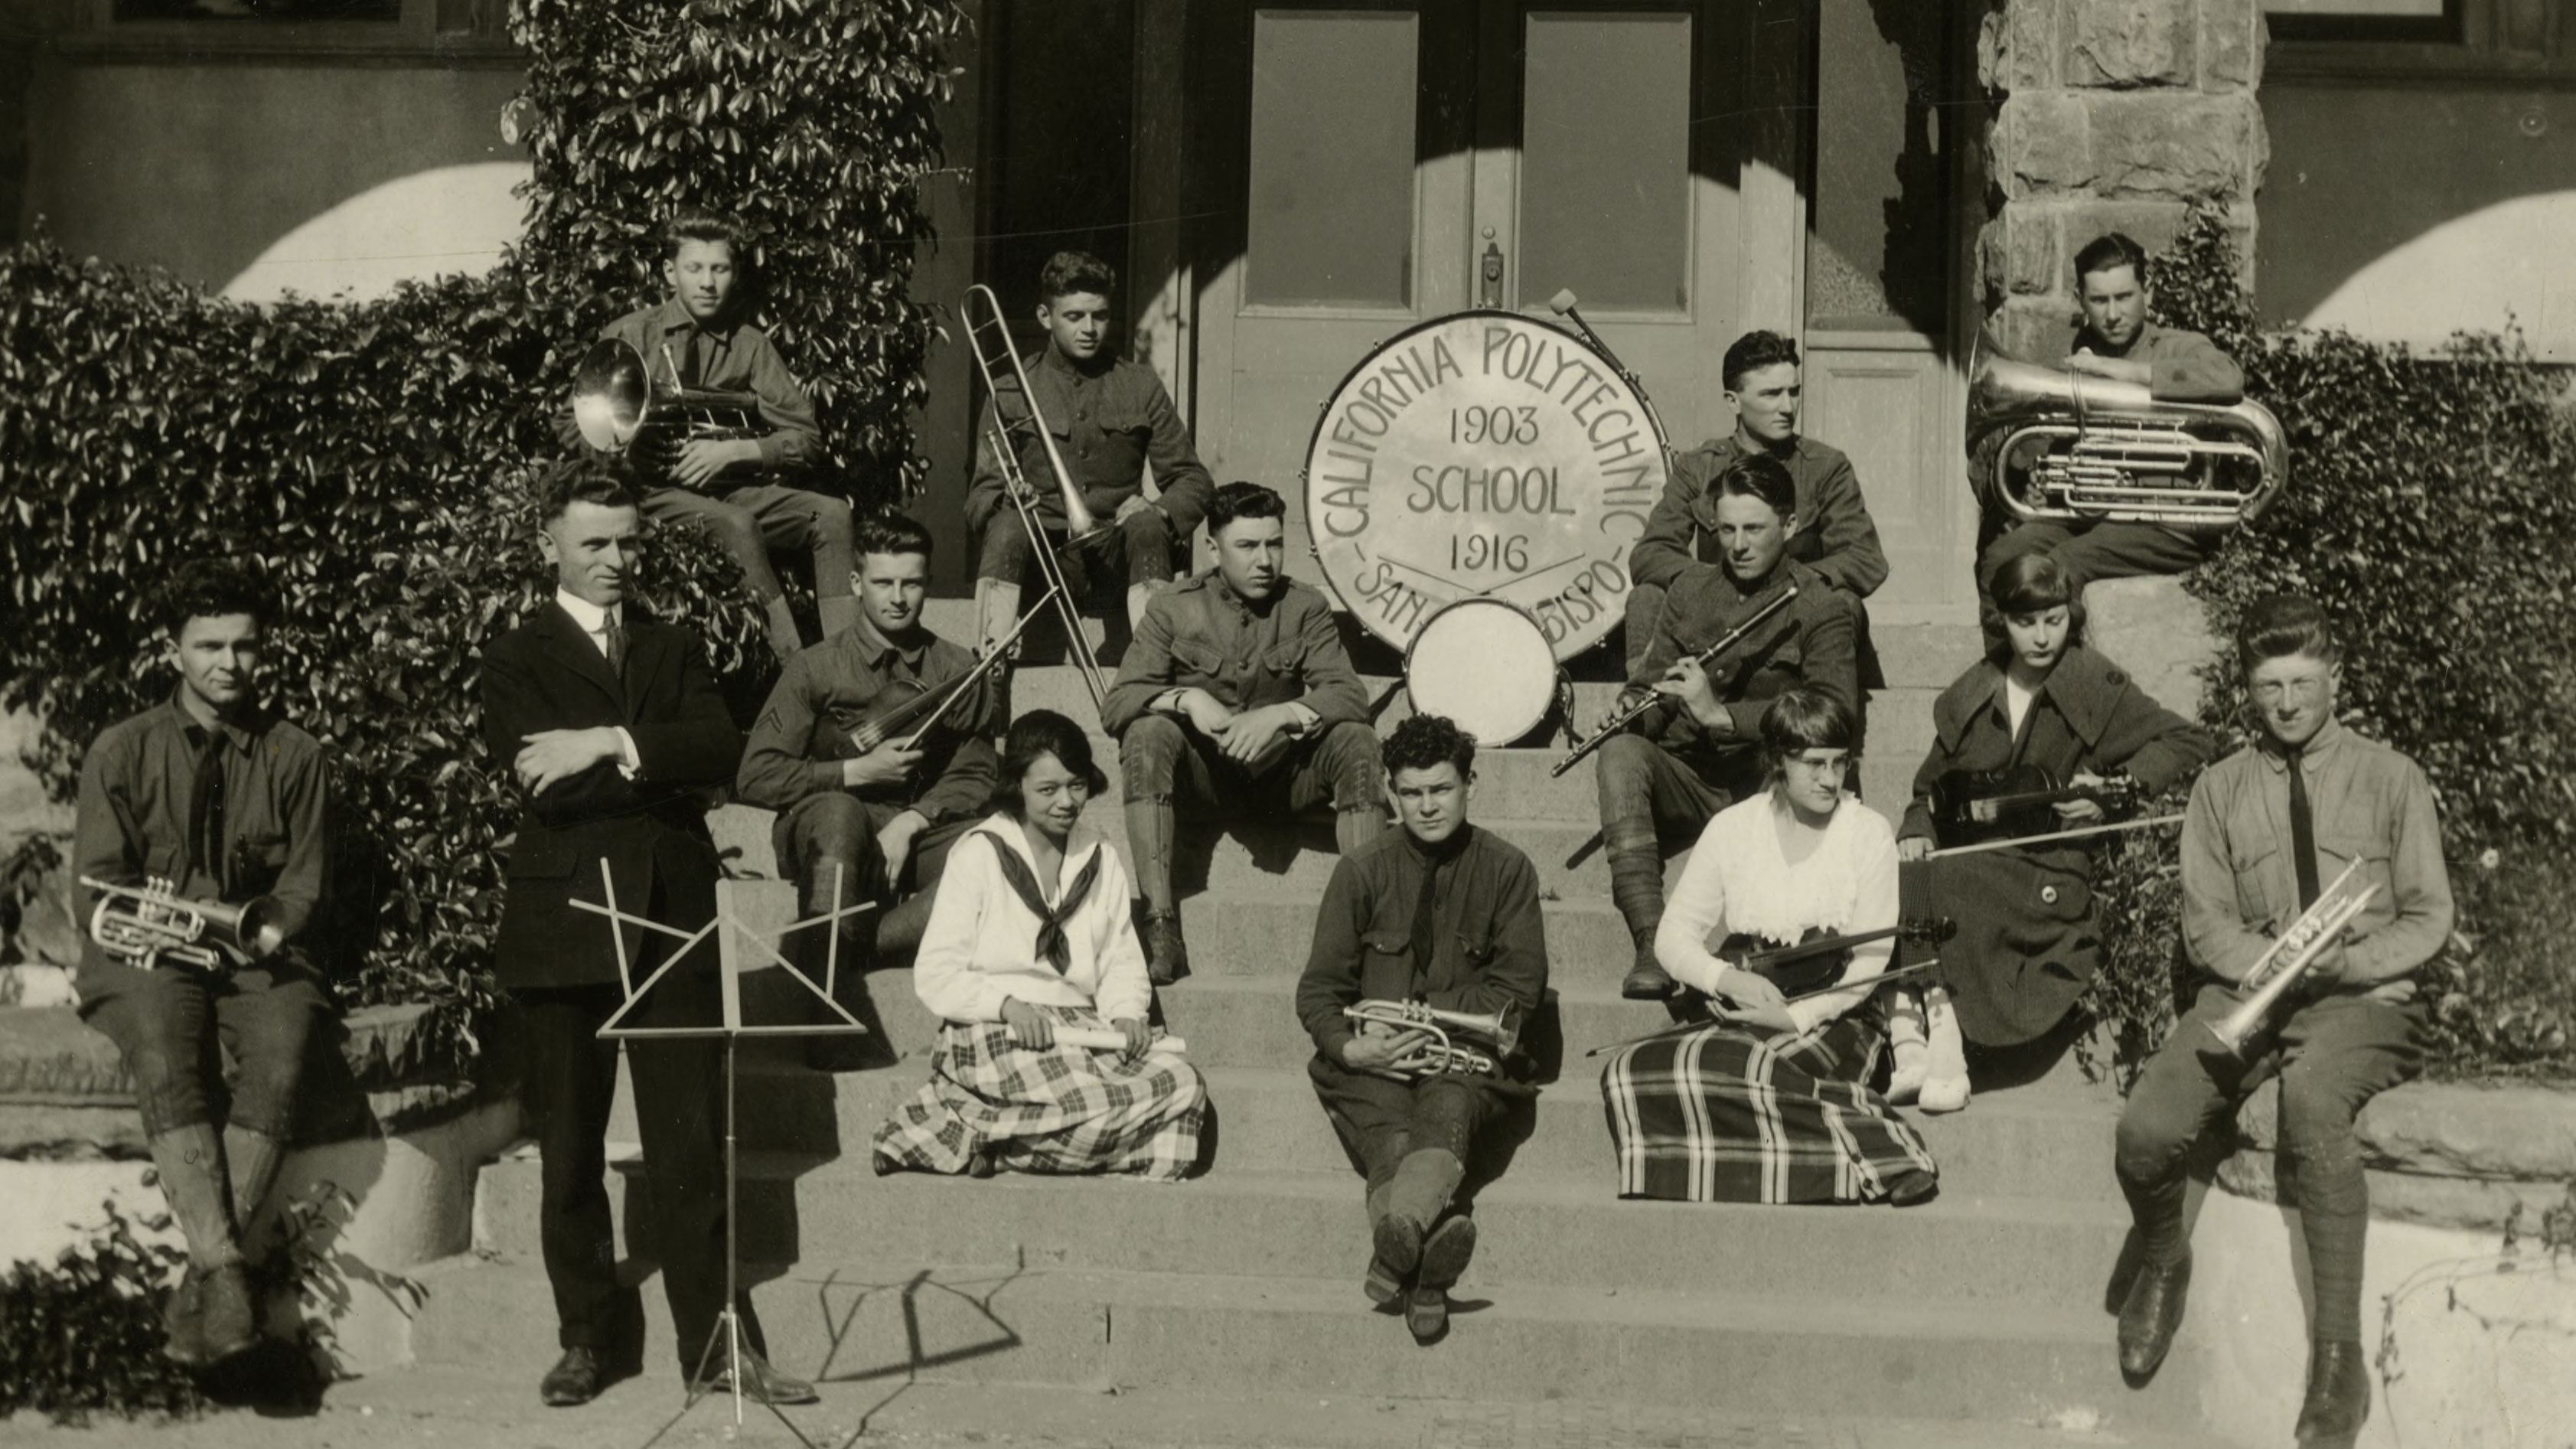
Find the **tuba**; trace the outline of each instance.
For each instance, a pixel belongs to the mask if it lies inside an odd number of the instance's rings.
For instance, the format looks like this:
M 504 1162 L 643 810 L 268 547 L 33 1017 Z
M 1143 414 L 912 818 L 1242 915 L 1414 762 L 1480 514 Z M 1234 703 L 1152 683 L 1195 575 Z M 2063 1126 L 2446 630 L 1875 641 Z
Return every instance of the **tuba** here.
M 1995 494 L 2019 521 L 2151 523 L 2192 532 L 2219 532 L 2258 518 L 2287 480 L 2288 452 L 2284 430 L 2270 411 L 2252 400 L 2224 406 L 2155 400 L 2144 385 L 2069 373 L 2012 358 L 1982 334 L 1972 355 L 1967 410 L 1968 451 L 1973 459 L 1992 447 Z
M 638 349 L 616 337 L 601 338 L 585 353 L 576 368 L 571 407 L 574 423 L 585 442 L 604 453 L 633 455 L 657 483 L 666 481 L 671 461 L 682 446 L 693 441 L 757 438 L 765 432 L 756 398 L 752 394 L 688 388 L 682 384 L 679 368 L 666 347 L 661 359 L 669 381 L 658 390 L 653 372 Z
M 1367 999 L 1344 1009 L 1344 1016 L 1361 1025 L 1373 1023 L 1398 1030 L 1425 1034 L 1429 1039 L 1395 1064 L 1394 1069 L 1416 1079 L 1448 1073 L 1490 1076 L 1499 1074 L 1499 1063 L 1517 1051 L 1520 1031 L 1508 1004 L 1485 1016 L 1439 1009 L 1422 1002 Z
M 284 944 L 283 928 L 276 923 L 277 903 L 266 895 L 238 905 L 181 898 L 171 880 L 154 877 L 140 887 L 117 885 L 82 876 L 79 883 L 99 894 L 89 922 L 89 934 L 109 955 L 145 971 L 165 962 L 212 972 L 240 962 L 254 962 L 275 954 Z

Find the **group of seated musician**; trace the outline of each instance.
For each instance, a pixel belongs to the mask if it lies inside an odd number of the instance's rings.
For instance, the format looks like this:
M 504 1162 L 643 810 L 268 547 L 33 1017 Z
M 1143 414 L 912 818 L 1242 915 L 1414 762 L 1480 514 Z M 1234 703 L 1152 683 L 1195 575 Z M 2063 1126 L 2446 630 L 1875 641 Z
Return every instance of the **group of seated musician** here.
M 766 439 L 692 439 L 663 461 L 576 457 L 545 479 L 535 542 L 554 595 L 484 651 L 486 747 L 517 801 L 494 961 L 521 1026 L 529 1120 L 543 1150 L 542 1242 L 564 1353 L 540 1385 L 548 1404 L 584 1403 L 612 1374 L 616 1262 L 604 1176 L 619 1049 L 603 1027 L 704 1024 L 717 1009 L 712 962 L 672 958 L 672 938 L 587 911 L 607 878 L 622 911 L 685 934 L 713 920 L 719 866 L 703 813 L 711 788 L 774 811 L 777 854 L 807 918 L 832 914 L 852 972 L 911 958 L 914 991 L 940 1022 L 925 1083 L 873 1136 L 878 1171 L 1112 1173 L 1179 1181 L 1203 1167 L 1209 1088 L 1156 1018 L 1155 992 L 1188 974 L 1173 865 L 1183 817 L 1330 814 L 1337 855 L 1293 998 L 1319 1103 L 1365 1185 L 1365 1295 L 1435 1342 L 1479 1239 L 1474 1197 L 1506 1159 L 1492 1144 L 1539 1090 L 1517 1027 L 1545 1010 L 1551 971 L 1532 861 L 1470 818 L 1478 743 L 1438 716 L 1408 717 L 1382 740 L 1327 601 L 1285 571 L 1285 501 L 1254 482 L 1211 487 L 1152 374 L 1106 354 L 1107 269 L 1076 255 L 1049 264 L 1035 399 L 1084 463 L 1072 485 L 1115 526 L 1098 539 L 1052 540 L 1045 497 L 1020 512 L 978 464 L 985 528 L 976 641 L 943 641 L 921 619 L 933 543 L 922 526 L 766 483 L 713 490 L 811 455 L 813 424 L 773 348 L 735 312 L 740 228 L 684 213 L 669 234 L 672 301 L 617 324 L 678 390 L 747 389 L 775 429 Z M 1611 898 L 1629 934 L 1619 989 L 1686 1020 L 1617 1048 L 1601 1078 L 1618 1195 L 1692 1201 L 1925 1203 L 1939 1191 L 1938 1165 L 1897 1106 L 1965 1107 L 1970 1051 L 2043 1037 L 2070 1012 L 2101 955 L 2091 851 L 2111 813 L 2188 782 L 2218 746 L 2083 642 L 2085 582 L 2194 560 L 2206 541 L 2152 525 L 2020 526 L 1979 561 L 1999 640 L 1943 693 L 1901 830 L 1851 788 L 1865 733 L 1864 597 L 1887 571 L 1848 460 L 1796 432 L 1796 348 L 1757 332 L 1727 356 L 1736 432 L 1689 455 L 1639 544 L 1633 668 L 1595 767 Z M 2367 1405 L 2357 1306 L 2367 1192 L 2351 1124 L 2363 1103 L 2418 1070 L 2427 1020 L 2412 979 L 2447 933 L 2451 908 L 2429 788 L 2414 763 L 2335 722 L 2341 648 L 2313 602 L 2280 597 L 2249 610 L 2238 641 L 2254 741 L 2199 774 L 2183 824 L 2183 943 L 2202 996 L 2144 1074 L 2118 1126 L 2117 1169 L 2145 1252 L 2118 1326 L 2123 1368 L 2152 1375 L 2179 1321 L 2191 1264 L 2180 1202 L 2187 1148 L 2275 1074 L 2317 1287 L 2304 1440 L 2350 1434 Z M 330 1004 L 309 923 L 323 894 L 329 767 L 314 739 L 259 707 L 254 675 L 269 606 L 251 574 L 203 563 L 167 581 L 172 700 L 108 730 L 83 763 L 77 866 L 104 928 L 78 976 L 83 1012 L 124 1054 L 189 1265 L 166 1322 L 172 1358 L 210 1365 L 257 1344 L 279 1249 L 272 1189 L 290 1138 L 303 1051 Z M 766 1362 L 747 1290 L 725 1303 L 716 1049 L 700 1038 L 633 1041 L 637 1116 L 684 1376 L 784 1404 L 814 1391 Z M 728 716 L 699 640 L 630 601 L 647 522 L 735 518 L 743 533 L 815 543 L 827 637 L 801 648 L 772 573 L 759 583 L 786 665 L 747 737 Z M 1003 643 L 1020 621 L 1016 574 L 1037 547 L 1127 548 L 1133 633 L 1099 723 L 1118 743 L 1128 857 L 1083 819 L 1107 779 L 1082 724 L 1046 709 L 1007 718 Z M 2239 384 L 2205 341 L 2143 325 L 2145 259 L 2116 235 L 2078 257 L 2088 331 L 2068 368 L 2211 398 Z M 1928 975 L 1895 954 L 1908 871 L 1953 927 Z M 183 953 L 153 923 L 239 909 L 237 931 Z M 1204 522 L 1215 568 L 1173 583 L 1170 553 Z M 729 1308 L 748 1351 L 710 1370 L 697 1351 Z M 2362 894 L 2329 928 L 2311 928 L 2346 868 Z M 1665 851 L 1686 843 L 1692 856 L 1666 900 Z

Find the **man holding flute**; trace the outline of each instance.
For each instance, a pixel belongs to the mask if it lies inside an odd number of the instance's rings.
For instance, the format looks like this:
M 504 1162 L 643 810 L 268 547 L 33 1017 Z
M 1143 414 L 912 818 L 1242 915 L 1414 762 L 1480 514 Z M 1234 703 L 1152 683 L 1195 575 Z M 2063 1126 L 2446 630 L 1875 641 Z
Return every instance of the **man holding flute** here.
M 1403 825 L 1341 859 L 1327 888 L 1294 1004 L 1317 1049 L 1308 1074 L 1366 1189 L 1373 1252 L 1362 1287 L 1373 1302 L 1402 1306 L 1412 1335 L 1427 1344 L 1445 1335 L 1448 1318 L 1447 1288 L 1463 1273 L 1476 1244 L 1476 1225 L 1462 1194 L 1476 1168 L 1483 1130 L 1532 1104 L 1531 1064 L 1507 1045 L 1545 997 L 1548 969 L 1536 871 L 1523 852 L 1469 823 L 1474 743 L 1445 717 L 1418 715 L 1399 724 L 1383 747 L 1386 789 Z M 1442 1030 L 1482 1059 L 1422 1055 L 1437 1037 L 1400 1019 L 1406 1003 L 1448 1015 Z M 1461 1019 L 1495 1017 L 1506 1023 L 1499 1037 L 1478 1034 Z
M 2368 1369 L 2359 1323 L 2368 1192 L 2353 1122 L 2370 1098 L 2420 1070 L 2427 1011 L 2413 977 L 2446 940 L 2454 916 L 2432 793 L 2423 770 L 2401 752 L 2353 733 L 2335 719 L 2341 651 L 2323 609 L 2303 596 L 2270 595 L 2247 609 L 2236 645 L 2259 735 L 2201 775 L 2190 800 L 2181 842 L 2184 946 L 2206 979 L 2195 1003 L 2144 1070 L 2118 1123 L 2116 1167 L 2135 1220 L 2142 1261 L 2118 1319 L 2121 1368 L 2135 1382 L 2154 1374 L 2182 1316 L 2191 1263 L 2183 1211 L 2187 1153 L 2195 1140 L 2265 1078 L 2280 1076 L 2279 1139 L 2286 1180 L 2294 1182 L 2312 1280 L 2311 1365 L 2296 1434 L 2300 1445 L 2352 1445 L 2369 1411 Z M 2305 957 L 2306 967 L 2245 1038 L 2232 1042 L 2215 1032 L 2274 972 Z M 2340 931 L 2316 932 L 2316 951 L 2304 950 L 2301 918 L 2345 915 L 2319 885 L 2359 862 L 2346 886 L 2368 895 Z

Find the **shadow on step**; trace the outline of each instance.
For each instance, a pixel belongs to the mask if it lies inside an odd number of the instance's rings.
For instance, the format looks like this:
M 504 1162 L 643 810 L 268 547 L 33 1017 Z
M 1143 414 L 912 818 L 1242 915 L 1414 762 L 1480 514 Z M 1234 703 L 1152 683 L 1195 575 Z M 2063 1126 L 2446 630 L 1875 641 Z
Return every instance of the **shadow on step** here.
M 892 1378 L 907 1382 L 947 1366 L 1021 1348 L 1025 1339 L 1003 1315 L 997 1301 L 1023 1275 L 1024 1268 L 988 1276 L 957 1279 L 935 1277 L 932 1269 L 921 1269 L 900 1282 L 864 1283 L 836 1272 L 816 1283 L 799 1285 L 810 1295 L 795 1310 L 819 1313 L 830 1345 L 815 1379 L 835 1383 L 861 1383 Z

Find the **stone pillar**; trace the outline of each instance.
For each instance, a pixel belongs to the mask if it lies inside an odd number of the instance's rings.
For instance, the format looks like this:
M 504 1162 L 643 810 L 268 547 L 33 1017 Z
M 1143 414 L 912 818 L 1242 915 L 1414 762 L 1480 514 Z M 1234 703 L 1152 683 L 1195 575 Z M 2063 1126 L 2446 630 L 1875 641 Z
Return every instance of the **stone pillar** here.
M 1979 37 L 1979 78 L 1994 106 L 1988 138 L 1989 193 L 2000 198 L 1979 238 L 1984 312 L 2008 351 L 2036 360 L 2061 356 L 2076 313 L 2071 263 L 2074 253 L 2106 231 L 2124 230 L 2152 252 L 2169 243 L 2195 202 L 2214 202 L 2232 217 L 2246 282 L 2251 285 L 2256 196 L 2268 158 L 2268 137 L 2256 97 L 2265 38 L 2260 0 L 1996 0 Z

